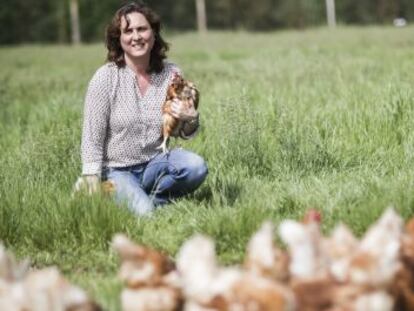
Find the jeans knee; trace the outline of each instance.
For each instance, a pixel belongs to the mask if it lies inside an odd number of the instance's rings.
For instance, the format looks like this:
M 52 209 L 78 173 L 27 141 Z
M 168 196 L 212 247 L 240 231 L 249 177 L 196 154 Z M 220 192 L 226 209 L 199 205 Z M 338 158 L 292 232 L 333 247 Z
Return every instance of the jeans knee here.
M 197 184 L 201 184 L 205 179 L 208 173 L 208 168 L 205 162 L 201 157 L 197 157 L 197 159 L 195 159 L 189 163 L 187 168 L 189 172 L 189 174 L 188 178 L 193 182 Z

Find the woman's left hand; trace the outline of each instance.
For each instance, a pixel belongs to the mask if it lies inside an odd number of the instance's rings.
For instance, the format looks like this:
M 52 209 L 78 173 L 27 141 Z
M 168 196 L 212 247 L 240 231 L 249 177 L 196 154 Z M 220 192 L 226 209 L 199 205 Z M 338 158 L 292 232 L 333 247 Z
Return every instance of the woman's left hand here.
M 189 105 L 192 106 L 189 108 L 180 101 L 178 100 L 174 100 L 171 105 L 171 115 L 176 118 L 183 121 L 190 121 L 195 119 L 198 117 L 198 113 L 195 109 L 193 105 Z

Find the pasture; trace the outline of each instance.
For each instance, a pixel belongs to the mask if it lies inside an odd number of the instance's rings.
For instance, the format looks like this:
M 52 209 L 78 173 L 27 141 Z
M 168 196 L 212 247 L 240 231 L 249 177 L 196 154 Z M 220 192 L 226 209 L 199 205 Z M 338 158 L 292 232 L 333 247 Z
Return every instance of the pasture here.
M 300 218 L 307 208 L 317 208 L 323 212 L 323 229 L 328 230 L 340 220 L 349 225 L 357 234 L 363 232 L 390 204 L 407 219 L 414 212 L 414 45 L 413 28 L 368 28 L 320 29 L 266 33 L 228 32 L 213 32 L 203 37 L 190 33 L 165 36 L 171 44 L 170 59 L 181 67 L 186 77 L 196 82 L 201 92 L 200 108 L 202 128 L 195 140 L 172 142 L 201 154 L 209 165 L 209 177 L 194 195 L 158 211 L 150 217 L 136 218 L 107 199 L 99 196 L 70 198 L 72 186 L 80 172 L 80 142 L 83 100 L 88 82 L 96 69 L 105 62 L 104 44 L 84 45 L 79 47 L 30 45 L 0 48 L 0 239 L 20 258 L 29 257 L 36 268 L 55 264 L 71 280 L 84 288 L 108 310 L 119 310 L 118 296 L 121 286 L 116 277 L 118 259 L 108 246 L 114 233 L 124 232 L 137 242 L 163 250 L 173 256 L 187 238 L 197 232 L 213 236 L 222 263 L 241 263 L 248 238 L 266 218 L 276 223 L 285 218 Z

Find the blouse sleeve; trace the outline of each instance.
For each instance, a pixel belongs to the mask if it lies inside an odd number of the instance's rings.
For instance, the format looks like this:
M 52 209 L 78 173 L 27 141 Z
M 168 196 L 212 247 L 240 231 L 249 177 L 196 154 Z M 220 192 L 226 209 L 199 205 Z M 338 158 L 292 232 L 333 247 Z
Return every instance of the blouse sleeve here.
M 85 99 L 84 114 L 82 134 L 81 152 L 82 158 L 82 175 L 101 175 L 105 142 L 110 110 L 110 73 L 107 67 L 104 66 L 97 71 L 91 80 L 89 84 Z

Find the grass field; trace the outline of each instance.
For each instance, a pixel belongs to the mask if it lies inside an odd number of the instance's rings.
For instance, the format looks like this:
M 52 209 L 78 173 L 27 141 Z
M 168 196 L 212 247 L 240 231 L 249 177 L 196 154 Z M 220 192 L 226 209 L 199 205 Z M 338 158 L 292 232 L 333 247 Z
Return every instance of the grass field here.
M 83 99 L 88 81 L 99 66 L 104 63 L 105 51 L 102 44 L 77 47 L 63 46 L 28 46 L 0 48 L 0 239 L 21 258 L 30 257 L 35 266 L 57 265 L 71 280 L 83 287 L 108 310 L 119 310 L 118 296 L 121 287 L 116 277 L 118 258 L 108 247 L 114 232 L 125 232 L 136 241 L 165 251 L 174 256 L 183 241 L 198 231 L 207 234 L 216 240 L 220 260 L 224 263 L 236 263 L 242 261 L 246 242 L 263 220 L 270 219 L 277 223 L 284 218 L 299 218 L 308 207 L 323 210 L 324 228 L 327 232 L 337 221 L 345 222 L 359 235 L 391 204 L 407 219 L 414 212 L 414 38 L 413 27 L 401 29 L 385 28 L 345 28 L 334 31 L 319 29 L 300 32 L 252 33 L 212 33 L 204 37 L 189 33 L 167 37 L 172 44 L 170 58 L 182 68 L 187 78 L 197 82 L 201 93 L 202 131 L 193 141 L 175 143 L 201 154 L 209 165 L 209 178 L 194 195 L 158 211 L 150 218 L 136 218 L 110 201 L 99 197 L 70 199 L 71 188 L 80 172 L 80 141 Z

